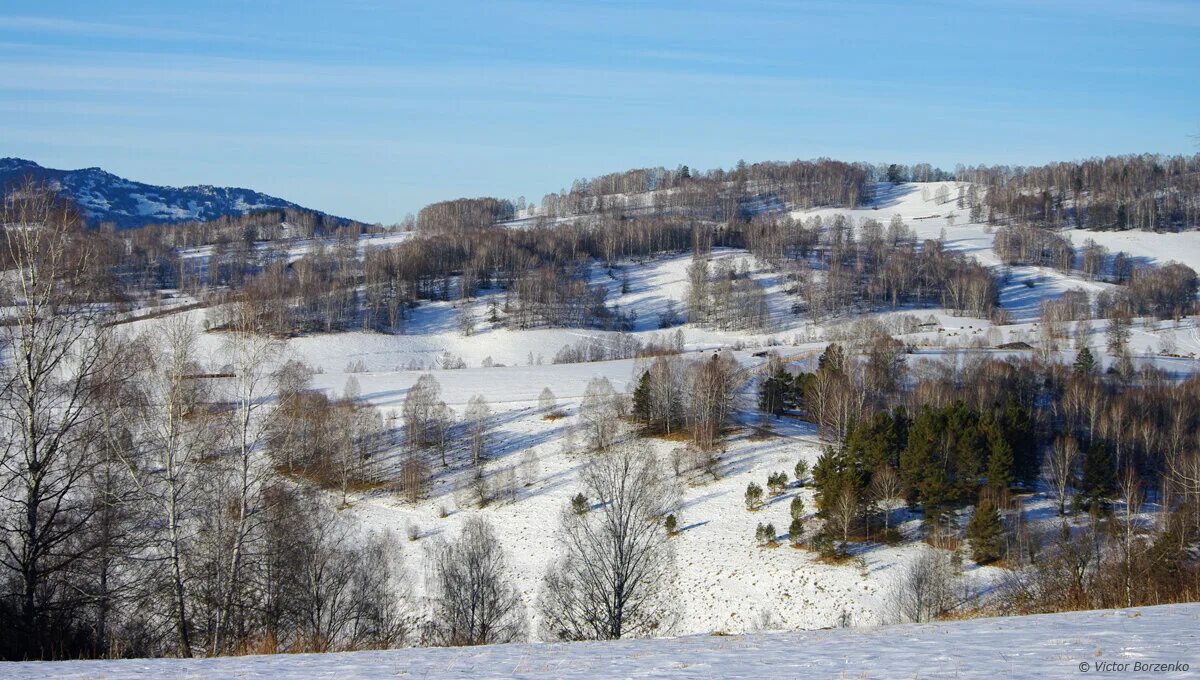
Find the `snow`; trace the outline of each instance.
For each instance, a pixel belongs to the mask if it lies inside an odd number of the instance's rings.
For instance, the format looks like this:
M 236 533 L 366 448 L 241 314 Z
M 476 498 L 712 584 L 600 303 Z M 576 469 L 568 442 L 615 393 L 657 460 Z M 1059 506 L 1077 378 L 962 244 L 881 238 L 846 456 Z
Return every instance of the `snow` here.
M 684 490 L 679 533 L 672 541 L 680 570 L 675 586 L 681 614 L 670 632 L 675 635 L 725 634 L 663 641 L 569 646 L 512 646 L 488 650 L 420 650 L 287 659 L 120 662 L 61 666 L 118 677 L 294 674 L 298 678 L 377 672 L 488 677 L 570 675 L 761 677 L 846 673 L 847 677 L 978 676 L 1009 672 L 1008 662 L 1024 664 L 1022 677 L 1075 673 L 1074 661 L 1137 654 L 1162 661 L 1185 630 L 1191 636 L 1200 607 L 1159 608 L 1139 614 L 1099 613 L 914 627 L 742 636 L 765 629 L 814 630 L 838 625 L 875 626 L 890 620 L 890 590 L 908 562 L 924 547 L 915 543 L 856 546 L 848 564 L 829 565 L 805 549 L 757 547 L 753 538 L 758 522 L 772 522 L 781 535 L 788 529 L 790 499 L 801 495 L 808 510 L 808 535 L 817 530 L 812 489 L 793 485 L 757 513 L 745 509 L 742 495 L 750 480 L 763 486 L 768 473 L 791 470 L 800 458 L 814 464 L 822 446 L 810 426 L 789 418 L 771 422 L 775 436 L 763 438 L 745 426 L 731 434 L 712 477 L 693 479 Z M 555 366 L 551 361 L 561 347 L 591 338 L 610 343 L 616 333 L 591 329 L 509 329 L 487 320 L 489 301 L 503 302 L 501 292 L 487 291 L 469 304 L 477 321 L 474 333 L 465 337 L 458 329 L 459 302 L 422 302 L 399 335 L 359 332 L 301 336 L 287 341 L 288 354 L 315 367 L 314 386 L 338 394 L 352 377 L 362 397 L 390 416 L 398 413 L 408 390 L 423 373 L 431 372 L 441 384 L 442 399 L 460 415 L 471 396 L 485 396 L 494 412 L 492 439 L 484 474 L 490 479 L 535 459 L 536 474 L 521 483 L 515 502 L 496 502 L 481 510 L 458 498 L 469 481 L 464 471 L 435 469 L 428 499 L 412 504 L 382 490 L 353 495 L 346 510 L 363 528 L 400 534 L 415 526 L 421 538 L 403 545 L 414 598 L 423 597 L 423 542 L 434 536 L 456 536 L 467 518 L 480 513 L 496 524 L 536 631 L 532 607 L 548 563 L 555 558 L 557 517 L 578 489 L 578 472 L 589 456 L 562 446 L 589 380 L 606 376 L 617 390 L 628 392 L 643 362 L 631 359 Z M 1095 294 L 1112 286 L 1079 276 L 1036 267 L 1010 267 L 999 296 L 1013 323 L 998 328 L 989 321 L 926 308 L 860 315 L 819 324 L 794 316 L 779 276 L 743 250 L 717 249 L 712 258 L 733 260 L 766 288 L 772 317 L 767 332 L 717 332 L 690 324 L 678 327 L 690 357 L 729 347 L 748 372 L 764 361 L 758 350 L 770 348 L 795 361 L 810 361 L 839 329 L 866 315 L 887 322 L 907 313 L 929 325 L 899 336 L 919 349 L 909 362 L 963 360 L 972 353 L 1012 354 L 984 348 L 1019 339 L 1037 345 L 1040 303 L 1076 288 Z M 590 282 L 607 287 L 609 303 L 636 317 L 631 334 L 643 341 L 677 332 L 658 330 L 658 318 L 671 300 L 683 316 L 689 255 L 676 255 L 591 269 Z M 887 220 L 899 213 L 922 240 L 946 233 L 948 245 L 998 268 L 990 232 L 953 205 L 923 200 L 921 185 L 889 186 L 878 205 L 852 211 L 827 209 L 796 213 L 801 216 L 843 214 Z M 1200 331 L 1194 318 L 1177 322 L 1136 321 L 1129 344 L 1136 357 L 1180 375 L 1196 371 Z M 1120 249 L 1158 261 L 1172 250 L 1158 243 L 1163 234 L 1139 233 Z M 965 562 L 964 579 L 974 589 L 987 590 L 1003 572 Z M 1057 522 L 1048 497 L 1038 493 L 1024 502 L 1032 522 Z M 548 420 L 536 407 L 542 387 L 552 388 L 566 417 Z M 1105 363 L 1104 321 L 1094 321 L 1087 342 Z M 205 333 L 201 345 L 216 366 L 221 364 L 221 335 Z M 360 250 L 409 238 L 402 232 L 361 239 Z M 755 422 L 751 383 L 742 397 L 741 425 Z M 683 444 L 651 440 L 666 461 Z M 462 359 L 468 367 L 448 371 L 441 360 L 446 353 Z M 134 321 L 125 327 L 132 332 L 152 331 L 154 321 Z M 288 250 L 299 258 L 314 242 L 297 240 Z M 195 310 L 183 313 L 199 327 L 207 314 Z M 915 519 L 900 523 L 901 533 L 916 535 Z M 1069 361 L 1075 349 L 1065 341 L 1058 356 Z M 1157 647 L 1148 642 L 1165 630 L 1172 634 Z M 1073 622 L 1079 632 L 1067 634 L 1060 621 Z M 601 667 L 607 657 L 624 666 Z M 623 273 L 628 278 L 629 292 L 621 293 Z
M 486 679 L 491 678 L 713 678 L 767 680 L 774 678 L 949 678 L 964 679 L 1076 677 L 1102 673 L 1142 675 L 1133 664 L 1177 664 L 1174 670 L 1153 673 L 1158 678 L 1193 678 L 1200 665 L 1200 604 L 1109 610 L 904 626 L 725 636 L 695 636 L 656 640 L 630 640 L 591 643 L 515 644 L 468 648 L 412 649 L 334 654 L 232 657 L 212 659 L 37 662 L 0 665 L 0 675 L 17 680 L 104 678 L 108 680 L 244 678 L 305 679 L 359 678 L 365 680 L 401 677 Z

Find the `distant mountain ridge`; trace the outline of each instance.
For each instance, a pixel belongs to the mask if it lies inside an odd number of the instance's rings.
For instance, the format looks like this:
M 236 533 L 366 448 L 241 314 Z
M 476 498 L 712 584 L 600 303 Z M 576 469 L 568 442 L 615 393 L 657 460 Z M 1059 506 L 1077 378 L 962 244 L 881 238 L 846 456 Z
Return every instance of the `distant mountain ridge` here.
M 244 188 L 201 185 L 180 187 L 160 186 L 125 179 L 97 167 L 69 170 L 46 168 L 32 161 L 18 158 L 0 158 L 0 189 L 6 190 L 30 177 L 56 187 L 60 194 L 75 201 L 86 216 L 89 226 L 111 221 L 119 229 L 129 229 L 151 224 L 210 220 L 226 216 L 237 216 L 262 210 L 291 208 L 325 214 L 282 199 Z

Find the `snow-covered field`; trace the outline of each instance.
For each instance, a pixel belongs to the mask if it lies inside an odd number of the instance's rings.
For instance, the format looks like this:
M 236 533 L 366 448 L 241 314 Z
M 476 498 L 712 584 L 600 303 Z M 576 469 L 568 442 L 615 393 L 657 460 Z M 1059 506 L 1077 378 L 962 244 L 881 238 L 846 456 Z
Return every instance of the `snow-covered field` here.
M 338 654 L 260 656 L 189 660 L 171 659 L 0 664 L 0 676 L 14 680 L 102 678 L 106 680 L 254 678 L 309 680 L 324 678 L 581 678 L 745 678 L 753 680 L 776 678 L 1075 678 L 1094 674 L 1127 677 L 1193 678 L 1200 670 L 1200 604 L 1141 608 L 874 628 L 722 636 L 700 635 L 672 639 L 563 644 L 516 644 L 469 648 L 416 649 Z
M 288 354 L 315 367 L 314 386 L 339 394 L 352 378 L 360 396 L 390 416 L 399 412 L 407 391 L 424 372 L 432 372 L 442 386 L 442 399 L 460 415 L 471 396 L 485 396 L 495 414 L 485 476 L 495 478 L 514 470 L 522 480 L 515 499 L 476 509 L 457 492 L 469 482 L 465 474 L 435 474 L 429 498 L 414 504 L 380 490 L 356 494 L 344 510 L 365 528 L 405 535 L 414 527 L 421 538 L 403 543 L 415 598 L 422 596 L 424 541 L 435 536 L 456 537 L 466 518 L 481 512 L 497 526 L 527 606 L 532 610 L 546 566 L 555 558 L 557 517 L 578 489 L 578 473 L 587 455 L 563 446 L 589 379 L 607 377 L 617 391 L 629 391 L 641 365 L 635 360 L 553 365 L 558 349 L 589 338 L 612 343 L 616 333 L 583 329 L 510 330 L 488 321 L 488 295 L 471 302 L 477 323 L 472 335 L 462 335 L 454 302 L 422 303 L 401 336 L 359 332 L 299 337 L 288 341 Z M 782 534 L 790 522 L 788 506 L 793 495 L 805 498 L 812 533 L 817 529 L 811 488 L 792 485 L 759 512 L 747 512 L 742 497 L 749 481 L 764 485 L 768 473 L 791 472 L 798 459 L 814 463 L 822 447 L 809 425 L 785 419 L 775 424 L 775 436 L 764 439 L 745 426 L 731 434 L 712 478 L 697 479 L 684 490 L 679 535 L 672 539 L 680 568 L 675 586 L 681 611 L 671 634 L 743 633 L 770 629 L 809 630 L 839 625 L 870 626 L 889 621 L 889 590 L 921 544 L 858 546 L 849 564 L 827 565 L 806 549 L 757 547 L 753 534 L 758 522 L 772 522 Z M 953 672 L 973 649 L 989 662 L 971 667 L 990 674 L 1008 671 L 989 645 L 928 647 L 928 658 L 949 654 L 939 666 L 920 665 L 921 653 L 886 647 L 891 631 L 910 631 L 919 650 L 939 639 L 982 631 L 983 622 L 957 626 L 889 629 L 858 634 L 822 633 L 806 636 L 694 637 L 654 646 L 621 642 L 633 665 L 619 675 L 674 673 L 719 676 L 750 669 L 750 652 L 762 648 L 772 651 L 753 663 L 775 662 L 767 672 L 801 673 L 805 668 L 878 677 L 868 666 L 875 657 L 923 672 Z M 933 309 L 900 310 L 930 324 L 900 337 L 920 349 L 911 362 L 943 360 L 957 351 L 1020 340 L 1037 344 L 1039 303 L 1076 287 L 1095 294 L 1109 285 L 1036 267 L 1014 267 L 1000 297 L 1013 322 L 1003 327 Z M 737 261 L 768 289 L 770 328 L 755 334 L 714 331 L 687 324 L 679 328 L 687 351 L 694 356 L 720 348 L 737 348 L 735 355 L 748 370 L 766 360 L 754 354 L 770 348 L 797 362 L 812 361 L 833 332 L 790 313 L 790 300 L 776 274 L 744 251 L 725 249 L 713 256 Z M 676 331 L 658 331 L 658 317 L 672 300 L 683 310 L 689 256 L 674 256 L 623 265 L 630 287 L 622 294 L 620 277 L 594 266 L 591 280 L 609 287 L 609 302 L 636 317 L 631 334 L 644 341 Z M 968 224 L 966 211 L 924 199 L 921 185 L 895 186 L 874 206 L 852 211 L 816 210 L 798 215 L 845 213 L 887 221 L 897 214 L 924 239 L 945 233 L 948 244 L 997 267 L 991 234 L 981 225 Z M 603 654 L 586 645 L 571 648 L 572 665 L 557 667 L 553 647 L 511 647 L 502 651 L 406 652 L 394 657 L 427 669 L 458 672 L 470 667 L 508 676 L 523 658 L 531 659 L 528 670 L 556 669 L 592 677 Z M 1180 374 L 1196 371 L 1200 332 L 1194 319 L 1181 322 L 1138 322 L 1130 342 L 1137 361 L 1149 361 Z M 1063 659 L 1096 653 L 1084 635 L 1027 633 L 1018 619 L 999 622 L 1013 637 L 1012 650 L 1034 649 L 1049 676 L 1074 672 Z M 1137 232 L 1107 245 L 1156 262 L 1200 250 L 1159 240 L 1166 235 Z M 1080 630 L 1142 630 L 1152 619 L 1106 614 L 1079 615 Z M 723 649 L 744 661 L 728 666 L 671 666 L 706 651 L 717 655 Z M 973 587 L 984 590 L 1001 574 L 996 568 L 979 568 L 967 560 L 964 575 Z M 566 417 L 550 420 L 536 406 L 543 387 L 553 390 Z M 1034 495 L 1025 505 L 1033 520 L 1053 521 L 1046 496 Z M 1199 608 L 1153 610 L 1162 620 L 1195 622 Z M 222 365 L 220 336 L 206 333 L 203 344 L 214 366 Z M 1104 362 L 1104 322 L 1095 322 L 1088 343 Z M 751 384 L 742 402 L 741 425 L 755 423 Z M 308 660 L 311 673 L 333 672 L 336 661 Z M 683 444 L 656 440 L 654 444 L 666 459 Z M 1120 646 L 1110 639 L 1097 647 L 1106 655 L 1119 653 Z M 444 369 L 446 355 L 462 359 L 467 368 Z M 153 320 L 128 323 L 130 331 L 152 330 Z M 172 669 L 150 663 L 102 668 Z M 198 325 L 204 323 L 205 311 L 183 312 Z M 1067 361 L 1076 351 L 1068 341 L 1059 351 Z M 840 651 L 814 659 L 827 642 Z M 508 659 L 505 673 L 487 654 Z M 389 660 L 386 653 L 352 658 Z M 843 657 L 856 661 L 846 668 L 834 663 Z M 915 535 L 916 521 L 899 528 Z M 872 315 L 885 321 L 898 313 Z

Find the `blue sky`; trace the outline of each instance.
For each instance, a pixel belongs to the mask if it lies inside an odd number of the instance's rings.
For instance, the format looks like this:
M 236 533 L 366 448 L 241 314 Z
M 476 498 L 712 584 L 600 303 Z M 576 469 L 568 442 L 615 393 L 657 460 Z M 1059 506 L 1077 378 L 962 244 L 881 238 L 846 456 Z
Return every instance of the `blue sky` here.
M 0 6 L 0 155 L 21 156 L 51 167 L 98 167 L 151 183 L 243 185 L 340 215 L 390 223 L 434 200 L 475 195 L 539 198 L 579 177 L 642 166 L 728 167 L 738 161 L 824 157 L 866 161 L 1024 164 L 1128 152 L 1195 153 L 1200 131 L 1200 1 L 1023 0 L 918 2 L 508 2 L 169 2 L 69 2 L 8 0 Z

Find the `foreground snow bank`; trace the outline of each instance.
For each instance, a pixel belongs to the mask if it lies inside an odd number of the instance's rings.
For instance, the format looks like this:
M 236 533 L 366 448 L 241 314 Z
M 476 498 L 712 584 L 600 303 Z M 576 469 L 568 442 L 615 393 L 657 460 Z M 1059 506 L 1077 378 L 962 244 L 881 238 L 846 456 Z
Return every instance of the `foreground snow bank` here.
M 0 664 L 0 678 L 285 678 L 642 678 L 646 677 L 763 678 L 843 677 L 850 678 L 1065 678 L 1097 673 L 1151 673 L 1158 677 L 1195 677 L 1200 668 L 1200 604 L 1154 607 L 873 628 L 722 636 L 692 636 L 673 639 L 566 644 L 521 644 L 449 649 L 413 649 L 339 654 L 242 657 L 185 661 L 175 659 Z M 1157 668 L 1156 664 L 1175 664 L 1176 670 Z

